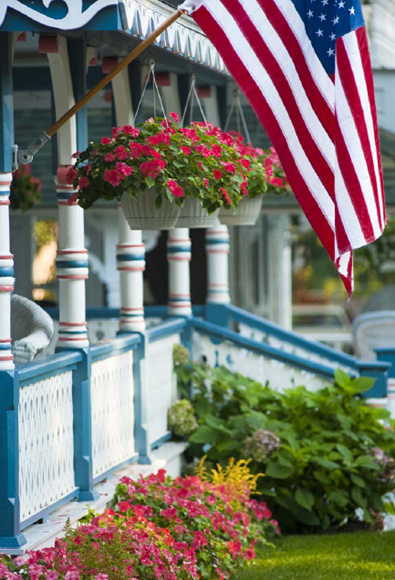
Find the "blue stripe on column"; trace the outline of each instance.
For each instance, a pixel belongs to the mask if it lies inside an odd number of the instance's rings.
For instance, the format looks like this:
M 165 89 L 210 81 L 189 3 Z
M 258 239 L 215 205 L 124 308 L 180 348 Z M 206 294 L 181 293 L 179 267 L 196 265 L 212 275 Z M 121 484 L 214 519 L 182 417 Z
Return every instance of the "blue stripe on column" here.
M 116 259 L 121 262 L 134 261 L 144 261 L 145 259 L 145 254 L 140 255 L 130 254 L 117 254 Z
M 14 269 L 11 267 L 0 267 L 0 277 L 14 277 Z
M 88 268 L 89 264 L 88 260 L 69 260 L 71 261 L 63 260 L 56 260 L 56 266 L 59 268 Z

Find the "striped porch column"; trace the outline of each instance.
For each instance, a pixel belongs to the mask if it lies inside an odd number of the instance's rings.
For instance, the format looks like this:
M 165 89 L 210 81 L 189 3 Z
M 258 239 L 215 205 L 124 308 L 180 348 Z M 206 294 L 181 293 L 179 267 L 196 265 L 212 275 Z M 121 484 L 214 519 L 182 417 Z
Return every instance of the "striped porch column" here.
M 189 232 L 188 228 L 175 228 L 169 231 L 167 242 L 167 256 L 169 267 L 169 281 L 168 316 L 191 316 L 192 312 L 190 288 L 191 241 L 189 237 Z
M 67 173 L 70 168 L 69 166 L 59 166 L 57 173 L 57 184 L 56 188 L 59 217 L 59 235 L 56 265 L 56 276 L 59 282 L 59 330 L 58 347 L 69 348 L 81 348 L 89 346 L 86 317 L 85 281 L 88 277 L 88 253 L 84 246 L 84 218 L 83 209 L 79 207 L 72 197 L 75 192 L 73 185 L 67 185 Z
M 11 352 L 11 294 L 14 289 L 14 281 L 13 256 L 10 251 L 9 203 L 10 187 L 12 179 L 12 173 L 0 173 L 0 314 L 0 371 L 14 370 L 13 356 Z
M 206 231 L 206 245 L 208 276 L 208 283 L 207 304 L 226 304 L 230 303 L 229 285 L 229 269 L 228 265 L 229 247 L 229 235 L 228 226 L 219 224 L 211 228 Z
M 118 210 L 119 230 L 119 243 L 117 246 L 117 268 L 120 273 L 120 293 L 121 297 L 120 320 L 120 332 L 144 332 L 146 328 L 144 314 L 144 283 L 143 274 L 145 270 L 145 246 L 142 240 L 142 230 L 131 230 L 125 218 L 121 207 L 119 206 Z

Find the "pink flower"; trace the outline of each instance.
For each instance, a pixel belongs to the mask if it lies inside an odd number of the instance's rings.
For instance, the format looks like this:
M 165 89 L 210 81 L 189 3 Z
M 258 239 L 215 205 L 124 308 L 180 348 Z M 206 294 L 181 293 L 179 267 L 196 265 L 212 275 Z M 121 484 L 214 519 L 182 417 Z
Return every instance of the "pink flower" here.
M 168 180 L 166 184 L 171 192 L 173 196 L 178 197 L 180 198 L 184 196 L 184 192 L 183 188 L 175 181 L 173 180 Z
M 117 171 L 120 176 L 130 176 L 133 171 L 133 167 L 127 165 L 126 163 L 122 162 L 117 162 L 115 166 L 116 171 Z
M 68 184 L 73 184 L 74 180 L 78 177 L 78 174 L 74 167 L 70 167 L 70 168 L 67 173 L 66 180 Z
M 110 139 L 107 137 L 103 137 L 101 141 L 102 144 L 109 144 L 111 143 L 111 139 Z
M 273 177 L 271 180 L 271 183 L 275 186 L 282 187 L 283 185 L 283 180 L 277 177 Z
M 219 145 L 213 145 L 211 149 L 211 152 L 213 156 L 217 157 L 221 157 L 222 153 L 222 147 Z
M 123 133 L 131 135 L 133 137 L 138 137 L 139 133 L 140 133 L 140 129 L 136 128 L 134 128 L 130 125 L 127 125 L 121 128 Z
M 179 122 L 179 117 L 176 113 L 172 112 L 171 111 L 170 116 L 176 123 Z
M 226 190 L 222 187 L 220 187 L 221 190 L 223 195 L 225 198 L 227 204 L 230 205 L 231 205 L 230 199 L 228 194 Z
M 115 139 L 118 137 L 119 129 L 115 127 L 113 127 L 112 130 L 112 138 Z
M 214 171 L 214 178 L 218 180 L 222 177 L 222 172 L 220 170 L 216 169 Z
M 109 580 L 109 578 L 107 574 L 103 573 L 100 573 L 95 576 L 95 580 Z
M 205 178 L 203 178 L 203 182 L 205 186 L 206 190 L 208 187 L 208 180 Z
M 105 156 L 104 161 L 108 163 L 113 162 L 115 160 L 115 156 L 114 154 L 110 152 L 111 153 L 109 153 Z
M 243 165 L 248 171 L 250 168 L 250 161 L 248 159 L 244 158 L 243 158 L 241 159 L 240 160 L 240 164 Z
M 119 175 L 117 171 L 115 169 L 111 170 L 106 169 L 104 172 L 104 181 L 108 182 L 109 183 L 113 186 L 115 187 L 119 186 L 121 180 Z
M 78 185 L 81 189 L 89 187 L 89 181 L 88 177 L 84 176 L 80 177 L 80 178 L 78 182 Z
M 164 132 L 160 133 L 156 134 L 158 135 L 150 136 L 147 141 L 153 145 L 158 145 L 162 143 L 166 144 L 164 145 L 169 145 L 170 141 L 170 136 Z
M 186 155 L 190 155 L 191 153 L 191 149 L 189 147 L 185 146 L 181 146 L 180 148 L 182 152 Z
M 154 160 L 144 162 L 140 166 L 140 171 L 144 178 L 151 177 L 155 179 L 163 168 L 165 167 L 166 163 L 162 161 L 154 159 Z
M 255 558 L 255 552 L 253 548 L 251 547 L 244 551 L 243 555 L 245 559 L 250 560 L 251 560 Z
M 143 151 L 143 147 L 141 144 L 137 143 L 130 142 L 129 144 L 130 148 L 130 154 L 131 158 L 138 158 L 142 157 Z
M 81 152 L 79 151 L 75 152 L 72 156 L 72 158 L 77 158 Z
M 235 164 L 231 162 L 222 162 L 222 164 L 227 172 L 233 174 L 235 174 L 237 169 Z
M 120 145 L 119 146 L 115 148 L 114 152 L 117 157 L 119 161 L 125 160 L 129 158 L 129 155 L 127 151 L 124 146 Z

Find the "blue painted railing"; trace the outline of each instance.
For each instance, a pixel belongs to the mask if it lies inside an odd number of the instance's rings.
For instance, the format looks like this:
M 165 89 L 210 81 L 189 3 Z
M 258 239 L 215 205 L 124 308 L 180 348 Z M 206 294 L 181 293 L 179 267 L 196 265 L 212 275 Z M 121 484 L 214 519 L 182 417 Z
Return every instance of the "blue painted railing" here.
M 31 523 L 47 517 L 48 513 L 73 497 L 85 502 L 96 497 L 95 483 L 125 463 L 138 459 L 139 463 L 150 463 L 151 448 L 161 445 L 169 436 L 167 430 L 154 442 L 150 436 L 150 406 L 161 399 L 161 380 L 168 383 L 162 390 L 163 396 L 169 397 L 170 378 L 164 379 L 160 373 L 153 378 L 155 385 L 160 385 L 158 390 L 150 400 L 150 385 L 146 378 L 146 370 L 156 369 L 157 356 L 166 356 L 167 366 L 171 374 L 172 337 L 192 349 L 193 332 L 210 338 L 205 344 L 213 352 L 223 344 L 230 344 L 233 348 L 276 361 L 282 366 L 300 370 L 326 380 L 333 380 L 335 365 L 346 367 L 355 376 L 363 374 L 376 377 L 376 384 L 369 397 L 385 396 L 387 372 L 391 363 L 385 362 L 388 353 L 380 354 L 381 360 L 373 363 L 363 363 L 356 358 L 323 345 L 315 343 L 233 306 L 211 306 L 206 308 L 196 306 L 193 317 L 166 318 L 167 307 L 148 307 L 145 313 L 149 316 L 165 319 L 158 324 L 148 329 L 145 334 L 123 334 L 114 339 L 94 344 L 89 348 L 76 351 L 62 351 L 44 360 L 21 365 L 14 371 L 0 372 L 0 382 L 2 393 L 0 400 L 0 516 L 0 549 L 16 550 L 25 541 L 20 531 Z M 72 375 L 72 403 L 74 470 L 75 479 L 73 489 L 59 500 L 36 511 L 32 516 L 21 521 L 19 494 L 19 400 L 21 389 L 34 388 L 35 384 L 71 371 Z M 123 462 L 112 465 L 110 470 L 94 475 L 93 471 L 92 436 L 92 391 L 91 376 L 93 365 L 126 354 L 133 351 L 130 371 L 134 387 L 134 448 Z M 254 340 L 229 328 L 236 324 L 243 324 L 264 334 L 263 341 Z M 88 312 L 88 317 L 118 317 L 118 309 L 93 309 Z M 286 348 L 264 341 L 269 336 L 284 344 Z M 111 397 L 112 384 L 108 384 L 108 396 Z M 316 355 L 314 360 L 309 359 L 309 354 Z

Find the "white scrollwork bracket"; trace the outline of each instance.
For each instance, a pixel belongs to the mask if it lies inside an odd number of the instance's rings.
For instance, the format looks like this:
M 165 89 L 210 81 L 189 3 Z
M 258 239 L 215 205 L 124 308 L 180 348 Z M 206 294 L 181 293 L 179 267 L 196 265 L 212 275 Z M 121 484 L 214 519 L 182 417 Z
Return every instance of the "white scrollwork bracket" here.
M 85 10 L 83 10 L 83 0 L 60 0 L 67 6 L 67 14 L 62 18 L 54 18 L 31 7 L 24 4 L 18 0 L 1 0 L 0 5 L 0 27 L 2 26 L 8 9 L 12 9 L 17 12 L 42 25 L 61 30 L 71 30 L 84 27 L 88 22 L 102 10 L 110 6 L 115 6 L 118 4 L 117 0 L 97 0 Z M 43 6 L 47 9 L 54 0 L 42 0 Z

